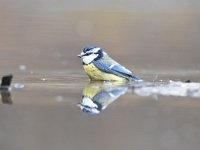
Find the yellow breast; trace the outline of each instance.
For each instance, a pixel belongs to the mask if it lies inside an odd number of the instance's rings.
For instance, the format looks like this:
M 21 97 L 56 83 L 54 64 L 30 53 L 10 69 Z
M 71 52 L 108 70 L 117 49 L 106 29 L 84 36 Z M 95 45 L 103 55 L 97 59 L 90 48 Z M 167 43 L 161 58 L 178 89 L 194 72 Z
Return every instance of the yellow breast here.
M 97 80 L 112 81 L 128 81 L 124 78 L 120 77 L 113 74 L 106 73 L 102 71 L 97 68 L 91 63 L 92 64 L 84 65 L 83 66 L 83 67 L 85 71 L 91 80 Z

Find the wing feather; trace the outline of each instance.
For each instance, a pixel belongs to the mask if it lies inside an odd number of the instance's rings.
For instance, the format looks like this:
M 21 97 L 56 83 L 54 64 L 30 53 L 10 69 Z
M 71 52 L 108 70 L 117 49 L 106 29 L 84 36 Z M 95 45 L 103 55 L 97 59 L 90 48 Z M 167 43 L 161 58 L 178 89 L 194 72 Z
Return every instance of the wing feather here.
M 105 56 L 101 59 L 93 62 L 96 67 L 101 70 L 107 73 L 114 74 L 120 77 L 122 77 L 128 79 L 137 80 L 141 80 L 141 79 L 132 75 L 132 72 L 127 69 L 123 66 L 118 63 L 107 55 L 103 55 Z
M 96 61 L 92 63 L 96 66 L 94 67 L 96 67 L 102 71 L 108 73 L 116 75 L 120 77 L 127 78 L 126 76 L 120 73 L 109 68 L 109 66 L 101 63 L 102 62 Z

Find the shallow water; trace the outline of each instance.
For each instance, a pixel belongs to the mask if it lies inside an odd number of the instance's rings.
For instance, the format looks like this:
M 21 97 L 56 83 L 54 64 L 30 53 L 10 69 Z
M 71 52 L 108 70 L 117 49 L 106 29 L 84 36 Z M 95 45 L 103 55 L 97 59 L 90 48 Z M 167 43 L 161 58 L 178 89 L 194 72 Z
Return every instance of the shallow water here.
M 180 150 L 198 150 L 200 146 L 200 97 L 200 73 L 199 58 L 200 36 L 199 32 L 200 20 L 200 7 L 195 0 L 180 4 L 170 1 L 153 3 L 148 3 L 151 7 L 140 1 L 121 3 L 100 2 L 97 6 L 95 1 L 88 5 L 65 1 L 50 1 L 46 2 L 40 1 L 8 0 L 10 1 L 1 0 L 0 5 L 0 76 L 11 73 L 14 75 L 11 92 L 1 92 L 0 115 L 0 150 L 64 150 L 69 149 L 98 150 L 102 149 L 117 150 L 129 150 L 135 149 L 140 150 L 169 150 L 173 149 Z M 76 56 L 84 46 L 89 44 L 93 44 L 101 46 L 115 59 L 146 81 L 142 83 L 131 83 L 127 85 L 104 83 L 91 83 L 83 71 L 80 60 Z M 188 80 L 192 81 L 186 84 Z
M 199 114 L 200 102 L 198 97 L 192 98 L 191 95 L 186 96 L 182 96 L 181 92 L 185 88 L 179 84 L 180 95 L 170 96 L 170 87 L 173 88 L 172 81 L 165 80 L 166 76 L 159 76 L 163 81 L 158 80 L 146 83 L 130 83 L 127 85 L 105 82 L 101 83 L 89 83 L 88 79 L 82 72 L 76 71 L 70 73 L 65 71 L 55 72 L 45 72 L 35 72 L 30 74 L 27 72 L 17 74 L 14 78 L 11 94 L 12 103 L 5 102 L 0 105 L 0 140 L 2 149 L 133 149 L 187 149 L 189 148 L 198 149 L 199 145 L 199 127 L 200 121 Z M 98 95 L 97 102 L 99 102 L 103 109 L 97 113 L 92 113 L 87 111 L 83 111 L 76 105 L 81 103 L 83 96 L 88 95 Z M 157 93 L 151 93 L 152 88 L 157 88 Z M 153 76 L 146 74 L 146 81 Z M 178 81 L 174 81 L 175 83 L 192 84 L 182 82 Z M 24 87 L 17 87 L 16 84 L 24 85 Z M 166 89 L 165 94 L 162 94 L 163 88 Z M 143 91 L 143 88 L 150 88 Z M 174 75 L 173 79 L 177 79 Z

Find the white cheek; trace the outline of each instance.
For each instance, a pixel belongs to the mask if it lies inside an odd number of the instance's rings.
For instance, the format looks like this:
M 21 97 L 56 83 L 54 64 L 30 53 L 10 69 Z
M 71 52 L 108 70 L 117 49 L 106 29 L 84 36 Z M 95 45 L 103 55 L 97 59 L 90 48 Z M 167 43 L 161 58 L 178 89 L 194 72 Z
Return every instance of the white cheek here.
M 97 53 L 100 49 L 98 46 L 96 49 L 95 47 L 92 51 L 94 52 L 92 53 Z
M 82 102 L 81 101 L 82 105 L 91 107 L 92 108 L 97 108 L 97 106 L 91 99 L 87 97 L 83 97 Z
M 84 55 L 83 51 L 82 53 L 81 51 L 81 55 Z
M 89 64 L 90 63 L 96 58 L 97 58 L 98 55 L 96 54 L 92 54 L 88 56 L 84 56 L 83 55 L 82 60 L 85 64 Z

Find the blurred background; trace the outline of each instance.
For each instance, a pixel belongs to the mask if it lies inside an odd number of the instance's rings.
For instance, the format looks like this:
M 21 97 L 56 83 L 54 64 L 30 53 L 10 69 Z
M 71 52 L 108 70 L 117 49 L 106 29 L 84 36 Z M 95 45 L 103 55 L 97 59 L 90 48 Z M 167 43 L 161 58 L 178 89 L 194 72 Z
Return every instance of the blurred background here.
M 10 72 L 14 74 L 14 88 L 11 93 L 13 104 L 0 104 L 0 150 L 7 150 L 75 150 L 79 149 L 96 150 L 108 149 L 119 150 L 131 150 L 135 149 L 140 150 L 199 150 L 200 144 L 200 110 L 200 103 L 197 98 L 164 96 L 155 95 L 148 97 L 139 96 L 133 93 L 126 94 L 113 103 L 102 113 L 96 116 L 86 116 L 76 105 L 80 102 L 83 88 L 89 81 L 82 68 L 81 61 L 77 56 L 85 45 L 99 45 L 116 60 L 140 76 L 151 75 L 151 82 L 156 74 L 162 74 L 157 80 L 170 79 L 181 79 L 185 75 L 182 81 L 189 80 L 199 82 L 200 68 L 200 1 L 196 0 L 74 0 L 0 0 L 0 76 Z
M 9 68 L 13 69 L 21 65 L 25 65 L 30 69 L 39 69 L 43 70 L 48 69 L 64 69 L 81 70 L 81 65 L 80 60 L 76 57 L 85 45 L 96 45 L 100 46 L 104 49 L 113 57 L 124 65 L 132 69 L 148 70 L 155 69 L 188 70 L 199 70 L 200 42 L 200 2 L 197 0 L 184 0 L 180 1 L 176 0 L 151 0 L 147 1 L 135 0 L 103 0 L 99 1 L 95 0 L 89 0 L 85 1 L 77 0 L 70 1 L 66 0 L 0 0 L 0 68 L 5 69 Z

